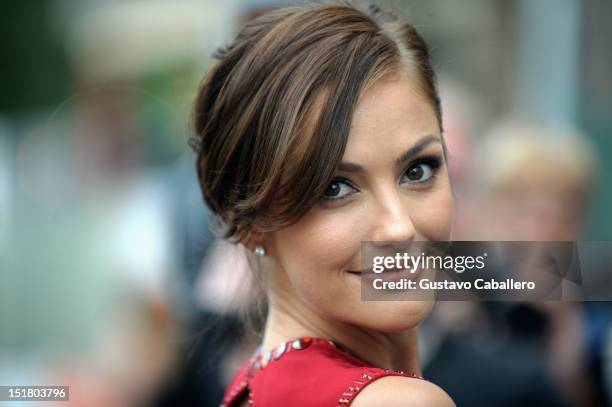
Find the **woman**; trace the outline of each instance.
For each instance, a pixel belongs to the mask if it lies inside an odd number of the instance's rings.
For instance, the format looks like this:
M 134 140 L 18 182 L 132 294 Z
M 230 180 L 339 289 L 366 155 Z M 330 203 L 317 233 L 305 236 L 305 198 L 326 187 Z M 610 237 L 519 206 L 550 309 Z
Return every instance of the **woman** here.
M 236 375 L 222 404 L 228 406 L 334 406 L 455 405 L 442 389 L 420 377 L 417 349 L 417 328 L 433 304 L 426 301 L 392 301 L 366 302 L 360 300 L 361 241 L 449 240 L 452 211 L 451 189 L 446 168 L 439 98 L 426 44 L 413 27 L 372 6 L 363 9 L 346 3 L 328 3 L 276 10 L 248 23 L 230 46 L 217 52 L 217 61 L 204 80 L 195 106 L 197 169 L 205 201 L 223 223 L 225 237 L 249 249 L 258 260 L 254 272 L 265 281 L 268 312 L 261 348 Z

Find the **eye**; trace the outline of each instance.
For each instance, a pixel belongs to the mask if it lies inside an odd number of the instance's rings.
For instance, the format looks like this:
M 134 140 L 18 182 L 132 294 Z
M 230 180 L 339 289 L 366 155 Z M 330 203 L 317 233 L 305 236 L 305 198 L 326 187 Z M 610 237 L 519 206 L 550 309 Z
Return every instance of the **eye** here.
M 440 165 L 440 159 L 431 157 L 433 158 L 427 158 L 420 161 L 409 166 L 404 174 L 403 179 L 410 183 L 424 183 L 428 181 L 434 177 L 436 171 Z
M 327 189 L 323 195 L 323 200 L 335 200 L 342 199 L 357 191 L 345 180 L 339 179 L 333 179 L 329 184 Z

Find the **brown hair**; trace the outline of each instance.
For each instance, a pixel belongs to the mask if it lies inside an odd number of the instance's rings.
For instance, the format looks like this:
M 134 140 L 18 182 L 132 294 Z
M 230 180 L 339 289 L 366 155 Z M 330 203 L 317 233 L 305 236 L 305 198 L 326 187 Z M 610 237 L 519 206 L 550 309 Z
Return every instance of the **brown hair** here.
M 408 73 L 431 103 L 441 128 L 441 110 L 434 72 L 430 64 L 428 47 L 414 27 L 372 5 L 359 6 L 344 1 L 278 9 L 248 22 L 230 45 L 217 51 L 215 63 L 204 79 L 195 104 L 195 136 L 189 141 L 197 154 L 197 171 L 205 201 L 225 225 L 224 237 L 242 240 L 251 230 L 270 231 L 290 224 L 305 214 L 325 192 L 344 153 L 353 112 L 360 96 L 378 80 L 403 70 Z

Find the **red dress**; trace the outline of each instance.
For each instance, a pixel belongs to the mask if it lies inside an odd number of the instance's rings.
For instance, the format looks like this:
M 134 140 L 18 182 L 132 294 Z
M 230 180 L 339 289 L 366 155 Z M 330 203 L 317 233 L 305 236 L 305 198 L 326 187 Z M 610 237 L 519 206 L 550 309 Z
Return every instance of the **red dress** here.
M 247 396 L 250 407 L 278 407 L 282 406 L 303 407 L 344 407 L 350 405 L 359 392 L 370 383 L 384 376 L 401 376 L 421 379 L 420 377 L 397 371 L 372 367 L 360 359 L 343 350 L 332 341 L 314 338 L 306 337 L 283 343 L 271 352 L 258 352 L 246 362 L 233 379 L 222 402 L 221 407 L 234 407 Z

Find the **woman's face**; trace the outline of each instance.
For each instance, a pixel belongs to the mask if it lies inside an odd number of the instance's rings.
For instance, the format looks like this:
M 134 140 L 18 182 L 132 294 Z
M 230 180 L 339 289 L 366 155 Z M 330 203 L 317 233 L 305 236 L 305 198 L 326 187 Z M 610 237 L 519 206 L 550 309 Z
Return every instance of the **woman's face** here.
M 361 269 L 361 241 L 398 241 L 449 240 L 452 211 L 451 191 L 443 151 L 441 135 L 434 111 L 429 101 L 418 92 L 410 78 L 401 78 L 379 82 L 363 95 L 355 110 L 346 149 L 337 173 L 321 201 L 293 225 L 266 235 L 263 242 L 275 265 L 269 276 L 271 300 L 278 291 L 301 307 L 329 320 L 336 320 L 374 330 L 388 332 L 412 328 L 427 315 L 433 303 L 425 301 L 361 301 L 361 279 L 358 273 Z

